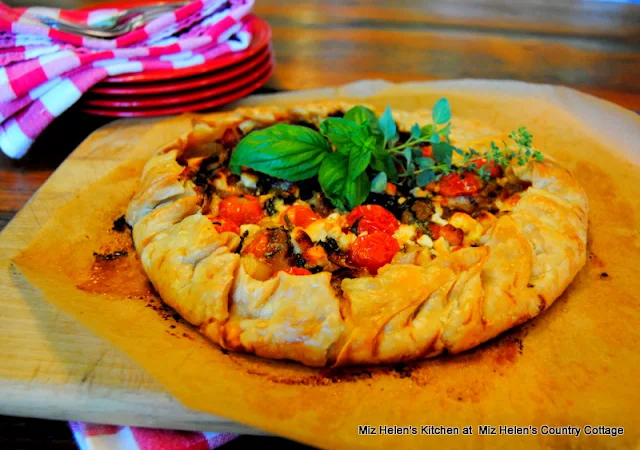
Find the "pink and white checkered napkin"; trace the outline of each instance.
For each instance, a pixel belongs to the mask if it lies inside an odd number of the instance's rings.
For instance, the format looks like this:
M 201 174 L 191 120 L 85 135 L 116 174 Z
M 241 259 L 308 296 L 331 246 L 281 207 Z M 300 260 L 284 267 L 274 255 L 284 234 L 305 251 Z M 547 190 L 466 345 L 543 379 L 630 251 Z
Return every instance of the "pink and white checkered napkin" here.
M 134 427 L 104 425 L 99 425 L 77 422 L 70 422 L 70 426 L 77 444 L 80 450 L 210 450 L 221 446 L 234 439 L 238 435 L 223 433 L 175 431 Z
M 244 50 L 249 46 L 252 36 L 252 21 L 247 17 L 255 0 L 195 0 L 176 10 L 163 14 L 143 27 L 112 40 L 82 37 L 42 25 L 37 19 L 37 15 L 62 18 L 92 25 L 113 16 L 119 10 L 105 9 L 89 12 L 67 11 L 51 8 L 11 8 L 0 2 L 0 149 L 12 159 L 24 156 L 35 139 L 53 120 L 72 105 L 95 84 L 110 76 L 156 70 L 171 70 L 199 65 L 228 53 Z

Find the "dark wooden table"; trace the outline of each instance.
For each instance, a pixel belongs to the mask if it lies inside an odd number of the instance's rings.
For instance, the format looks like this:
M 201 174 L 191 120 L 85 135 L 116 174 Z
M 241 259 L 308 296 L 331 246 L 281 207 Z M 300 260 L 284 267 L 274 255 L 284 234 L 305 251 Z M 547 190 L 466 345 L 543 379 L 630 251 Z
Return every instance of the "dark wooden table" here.
M 381 78 L 391 81 L 460 78 L 512 79 L 541 83 L 563 84 L 603 98 L 633 110 L 640 110 L 640 5 L 634 2 L 597 0 L 585 2 L 566 0 L 425 0 L 355 0 L 333 1 L 307 0 L 258 0 L 254 10 L 272 25 L 277 65 L 276 72 L 263 92 L 313 88 L 340 84 L 361 79 Z M 29 154 L 23 160 L 13 161 L 0 154 L 0 230 L 8 222 L 72 150 L 93 131 L 111 120 L 86 115 L 74 107 L 64 114 L 37 140 Z M 75 447 L 66 423 L 33 419 L 0 417 L 0 448 L 51 449 L 71 449 Z M 272 444 L 285 448 L 305 448 L 282 439 L 243 437 L 226 445 L 227 449 Z M 39 5 L 72 8 L 101 2 L 96 0 L 8 0 L 11 6 Z

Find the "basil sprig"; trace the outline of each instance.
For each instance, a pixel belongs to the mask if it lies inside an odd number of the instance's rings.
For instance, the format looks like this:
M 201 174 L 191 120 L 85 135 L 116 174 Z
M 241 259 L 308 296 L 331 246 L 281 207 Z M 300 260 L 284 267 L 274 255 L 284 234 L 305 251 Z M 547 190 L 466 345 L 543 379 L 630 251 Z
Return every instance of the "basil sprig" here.
M 389 181 L 411 187 L 424 186 L 448 174 L 471 170 L 477 172 L 484 180 L 489 178 L 489 166 L 478 164 L 481 159 L 486 159 L 504 167 L 515 157 L 520 165 L 532 158 L 542 161 L 542 155 L 531 147 L 531 135 L 522 127 L 509 136 L 517 145 L 517 150 L 511 150 L 506 144 L 502 150 L 492 142 L 490 151 L 482 155 L 471 148 L 467 153 L 450 144 L 451 114 L 449 102 L 444 97 L 436 102 L 432 111 L 433 123 L 422 126 L 414 124 L 406 141 L 398 145 L 399 134 L 389 106 L 379 118 L 372 110 L 360 105 L 349 109 L 342 118 L 330 117 L 321 122 L 319 132 L 297 125 L 279 124 L 252 132 L 242 139 L 232 154 L 229 168 L 239 175 L 243 166 L 271 176 L 291 181 L 299 181 L 317 176 L 323 193 L 339 209 L 352 209 L 363 203 L 371 192 L 384 192 Z M 430 144 L 433 152 L 430 157 L 424 156 L 421 148 Z M 453 162 L 454 153 L 461 155 L 461 161 Z

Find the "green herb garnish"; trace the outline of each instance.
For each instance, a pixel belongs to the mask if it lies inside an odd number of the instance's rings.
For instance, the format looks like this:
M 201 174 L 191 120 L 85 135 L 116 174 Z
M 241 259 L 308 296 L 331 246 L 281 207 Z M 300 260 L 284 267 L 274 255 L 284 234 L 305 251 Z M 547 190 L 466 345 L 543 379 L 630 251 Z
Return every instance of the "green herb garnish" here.
M 229 168 L 239 175 L 243 166 L 287 181 L 298 181 L 316 176 L 325 195 L 339 209 L 352 209 L 364 202 L 370 192 L 384 192 L 387 182 L 410 187 L 424 186 L 448 174 L 468 171 L 475 172 L 485 180 L 489 179 L 490 167 L 487 161 L 506 168 L 514 158 L 520 166 L 533 159 L 542 161 L 543 155 L 532 147 L 532 136 L 523 126 L 508 136 L 515 144 L 510 146 L 504 141 L 500 147 L 493 141 L 485 154 L 471 149 L 461 150 L 450 143 L 451 112 L 448 100 L 442 97 L 434 106 L 432 113 L 433 123 L 425 125 L 413 124 L 407 142 L 399 143 L 399 134 L 389 106 L 379 118 L 373 111 L 363 106 L 355 106 L 345 113 L 343 118 L 328 118 L 320 123 L 320 132 L 297 125 L 279 124 L 253 132 L 242 139 L 232 154 Z M 431 144 L 432 157 L 424 157 L 421 147 Z M 454 160 L 454 154 L 460 157 Z

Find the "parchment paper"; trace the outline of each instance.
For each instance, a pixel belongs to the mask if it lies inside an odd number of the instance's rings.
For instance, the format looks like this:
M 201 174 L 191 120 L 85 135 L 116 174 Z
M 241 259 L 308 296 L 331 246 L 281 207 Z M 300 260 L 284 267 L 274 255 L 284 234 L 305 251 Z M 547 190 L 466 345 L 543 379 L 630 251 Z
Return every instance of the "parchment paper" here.
M 640 335 L 640 302 L 638 268 L 640 264 L 640 186 L 640 122 L 634 113 L 570 89 L 511 82 L 457 81 L 395 85 L 379 81 L 364 81 L 340 88 L 253 97 L 238 104 L 280 104 L 335 97 L 362 98 L 369 103 L 407 110 L 430 106 L 442 95 L 449 98 L 454 116 L 479 119 L 504 133 L 525 124 L 534 135 L 534 144 L 569 167 L 587 191 L 590 202 L 589 261 L 560 299 L 538 318 L 468 353 L 406 365 L 378 368 L 367 367 L 338 371 L 309 369 L 299 365 L 222 352 L 187 325 L 169 320 L 145 287 L 145 276 L 132 270 L 130 279 L 123 281 L 120 294 L 88 292 L 76 286 L 86 286 L 96 269 L 93 252 L 106 253 L 126 248 L 126 239 L 111 229 L 113 220 L 122 214 L 138 180 L 143 161 L 149 153 L 188 127 L 188 116 L 155 125 L 128 163 L 86 190 L 55 214 L 15 263 L 49 301 L 127 353 L 188 407 L 222 416 L 305 443 L 326 448 L 416 448 L 424 446 L 466 448 L 560 447 L 637 448 L 640 444 L 640 389 L 636 389 L 640 365 L 638 339 Z M 615 438 L 607 436 L 478 436 L 478 425 L 541 425 L 560 426 L 606 425 L 624 427 L 624 434 Z M 417 436 L 360 436 L 358 425 L 417 426 Z M 472 426 L 473 436 L 423 435 L 422 425 Z M 121 264 L 135 265 L 135 254 L 131 248 Z

